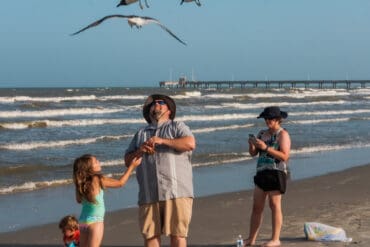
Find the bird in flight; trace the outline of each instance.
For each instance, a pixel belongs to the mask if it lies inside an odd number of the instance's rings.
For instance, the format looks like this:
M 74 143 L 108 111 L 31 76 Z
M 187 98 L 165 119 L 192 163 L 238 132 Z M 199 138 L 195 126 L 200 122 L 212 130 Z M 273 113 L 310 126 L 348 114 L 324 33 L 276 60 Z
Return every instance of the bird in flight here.
M 133 3 L 139 1 L 139 5 L 142 10 L 143 8 L 143 4 L 142 6 L 141 0 L 121 0 L 119 4 L 115 7 L 119 7 L 123 5 L 128 5 Z M 145 5 L 148 9 L 149 7 L 149 6 L 147 2 L 147 0 L 145 0 Z
M 144 25 L 152 23 L 154 23 L 158 25 L 164 30 L 181 43 L 185 45 L 187 44 L 179 38 L 171 31 L 165 26 L 162 24 L 156 19 L 150 17 L 131 15 L 122 15 L 117 14 L 113 15 L 109 15 L 102 18 L 92 23 L 78 31 L 70 35 L 76 35 L 90 28 L 97 26 L 106 20 L 112 18 L 123 18 L 127 19 L 127 21 L 131 28 L 134 26 L 138 28 L 140 28 Z
M 201 5 L 200 0 L 181 0 L 180 5 L 181 5 L 185 2 L 190 2 L 194 1 L 197 5 L 198 6 L 200 7 Z M 123 1 L 125 0 L 121 0 Z

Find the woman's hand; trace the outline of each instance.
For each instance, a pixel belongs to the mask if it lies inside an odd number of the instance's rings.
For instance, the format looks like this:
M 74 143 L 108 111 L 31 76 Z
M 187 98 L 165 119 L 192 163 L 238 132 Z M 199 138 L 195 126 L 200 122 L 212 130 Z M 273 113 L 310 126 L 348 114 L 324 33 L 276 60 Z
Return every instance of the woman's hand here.
M 257 149 L 258 148 L 260 150 L 266 150 L 267 146 L 265 142 L 260 139 L 256 139 L 255 145 Z
M 258 154 L 258 150 L 256 146 L 257 140 L 259 139 L 254 138 L 250 138 L 248 139 L 249 147 L 249 152 L 251 156 L 254 156 Z

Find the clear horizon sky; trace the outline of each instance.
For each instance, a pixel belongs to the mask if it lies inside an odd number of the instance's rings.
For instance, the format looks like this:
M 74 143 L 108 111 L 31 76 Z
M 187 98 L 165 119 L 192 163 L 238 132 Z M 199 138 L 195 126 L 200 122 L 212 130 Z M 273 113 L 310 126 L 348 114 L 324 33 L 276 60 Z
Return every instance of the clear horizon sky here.
M 164 80 L 177 80 L 181 76 L 197 80 L 274 80 L 295 79 L 300 80 L 313 79 L 370 79 L 370 0 L 200 0 L 203 6 L 199 7 L 192 3 L 180 4 L 180 0 L 147 0 L 151 8 L 141 10 L 137 3 L 116 8 L 119 0 L 30 0 L 24 1 L 2 0 L 0 11 L 0 87 L 7 87 L 120 86 L 124 87 L 141 86 L 158 86 L 158 82 Z M 152 17 L 158 19 L 188 45 L 184 46 L 169 35 L 158 26 L 153 24 L 143 26 L 141 30 L 129 27 L 125 19 L 114 18 L 75 36 L 70 35 L 94 21 L 110 14 L 136 15 Z

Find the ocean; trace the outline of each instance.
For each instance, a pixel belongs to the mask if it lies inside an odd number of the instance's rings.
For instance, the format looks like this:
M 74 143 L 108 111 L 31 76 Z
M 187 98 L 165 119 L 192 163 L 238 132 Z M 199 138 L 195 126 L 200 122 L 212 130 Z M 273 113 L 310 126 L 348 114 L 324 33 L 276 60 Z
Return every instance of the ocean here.
M 124 171 L 123 154 L 135 132 L 146 124 L 142 116 L 142 105 L 147 96 L 154 93 L 161 93 L 169 95 L 174 98 L 177 104 L 176 119 L 188 123 L 197 140 L 197 147 L 193 154 L 195 196 L 203 196 L 253 188 L 252 178 L 255 171 L 256 159 L 249 156 L 247 140 L 249 133 L 257 134 L 260 129 L 265 128 L 264 121 L 256 118 L 265 106 L 277 105 L 289 115 L 283 126 L 289 131 L 292 141 L 292 146 L 290 163 L 291 179 L 302 179 L 369 163 L 370 141 L 370 88 L 342 89 L 267 89 L 263 88 L 203 89 L 125 88 L 101 88 L 32 88 L 0 89 L 0 232 L 14 231 L 22 228 L 59 221 L 61 217 L 67 214 L 79 215 L 80 207 L 75 201 L 72 179 L 72 164 L 74 159 L 82 154 L 89 153 L 97 156 L 103 167 L 103 173 L 114 176 Z M 106 195 L 106 208 L 110 211 L 136 206 L 138 188 L 133 175 L 124 188 L 107 190 Z

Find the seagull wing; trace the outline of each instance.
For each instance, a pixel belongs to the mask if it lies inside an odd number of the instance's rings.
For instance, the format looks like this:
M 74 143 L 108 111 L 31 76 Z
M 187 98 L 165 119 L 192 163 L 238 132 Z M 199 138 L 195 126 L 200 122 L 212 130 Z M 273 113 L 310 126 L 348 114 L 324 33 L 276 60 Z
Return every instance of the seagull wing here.
M 70 35 L 75 35 L 80 33 L 90 28 L 97 26 L 103 22 L 108 19 L 117 17 L 122 18 L 129 18 L 134 16 L 131 15 L 110 15 L 106 16 L 92 23 L 78 31 Z
M 118 7 L 122 5 L 128 5 L 138 1 L 139 0 L 128 0 L 130 1 L 126 0 L 121 0 L 120 3 L 115 7 Z
M 179 38 L 170 30 L 165 26 L 162 24 L 156 19 L 149 17 L 142 17 L 145 21 L 147 23 L 152 22 L 158 25 L 164 30 L 166 31 L 173 37 L 181 43 L 185 45 L 187 45 L 186 43 Z

